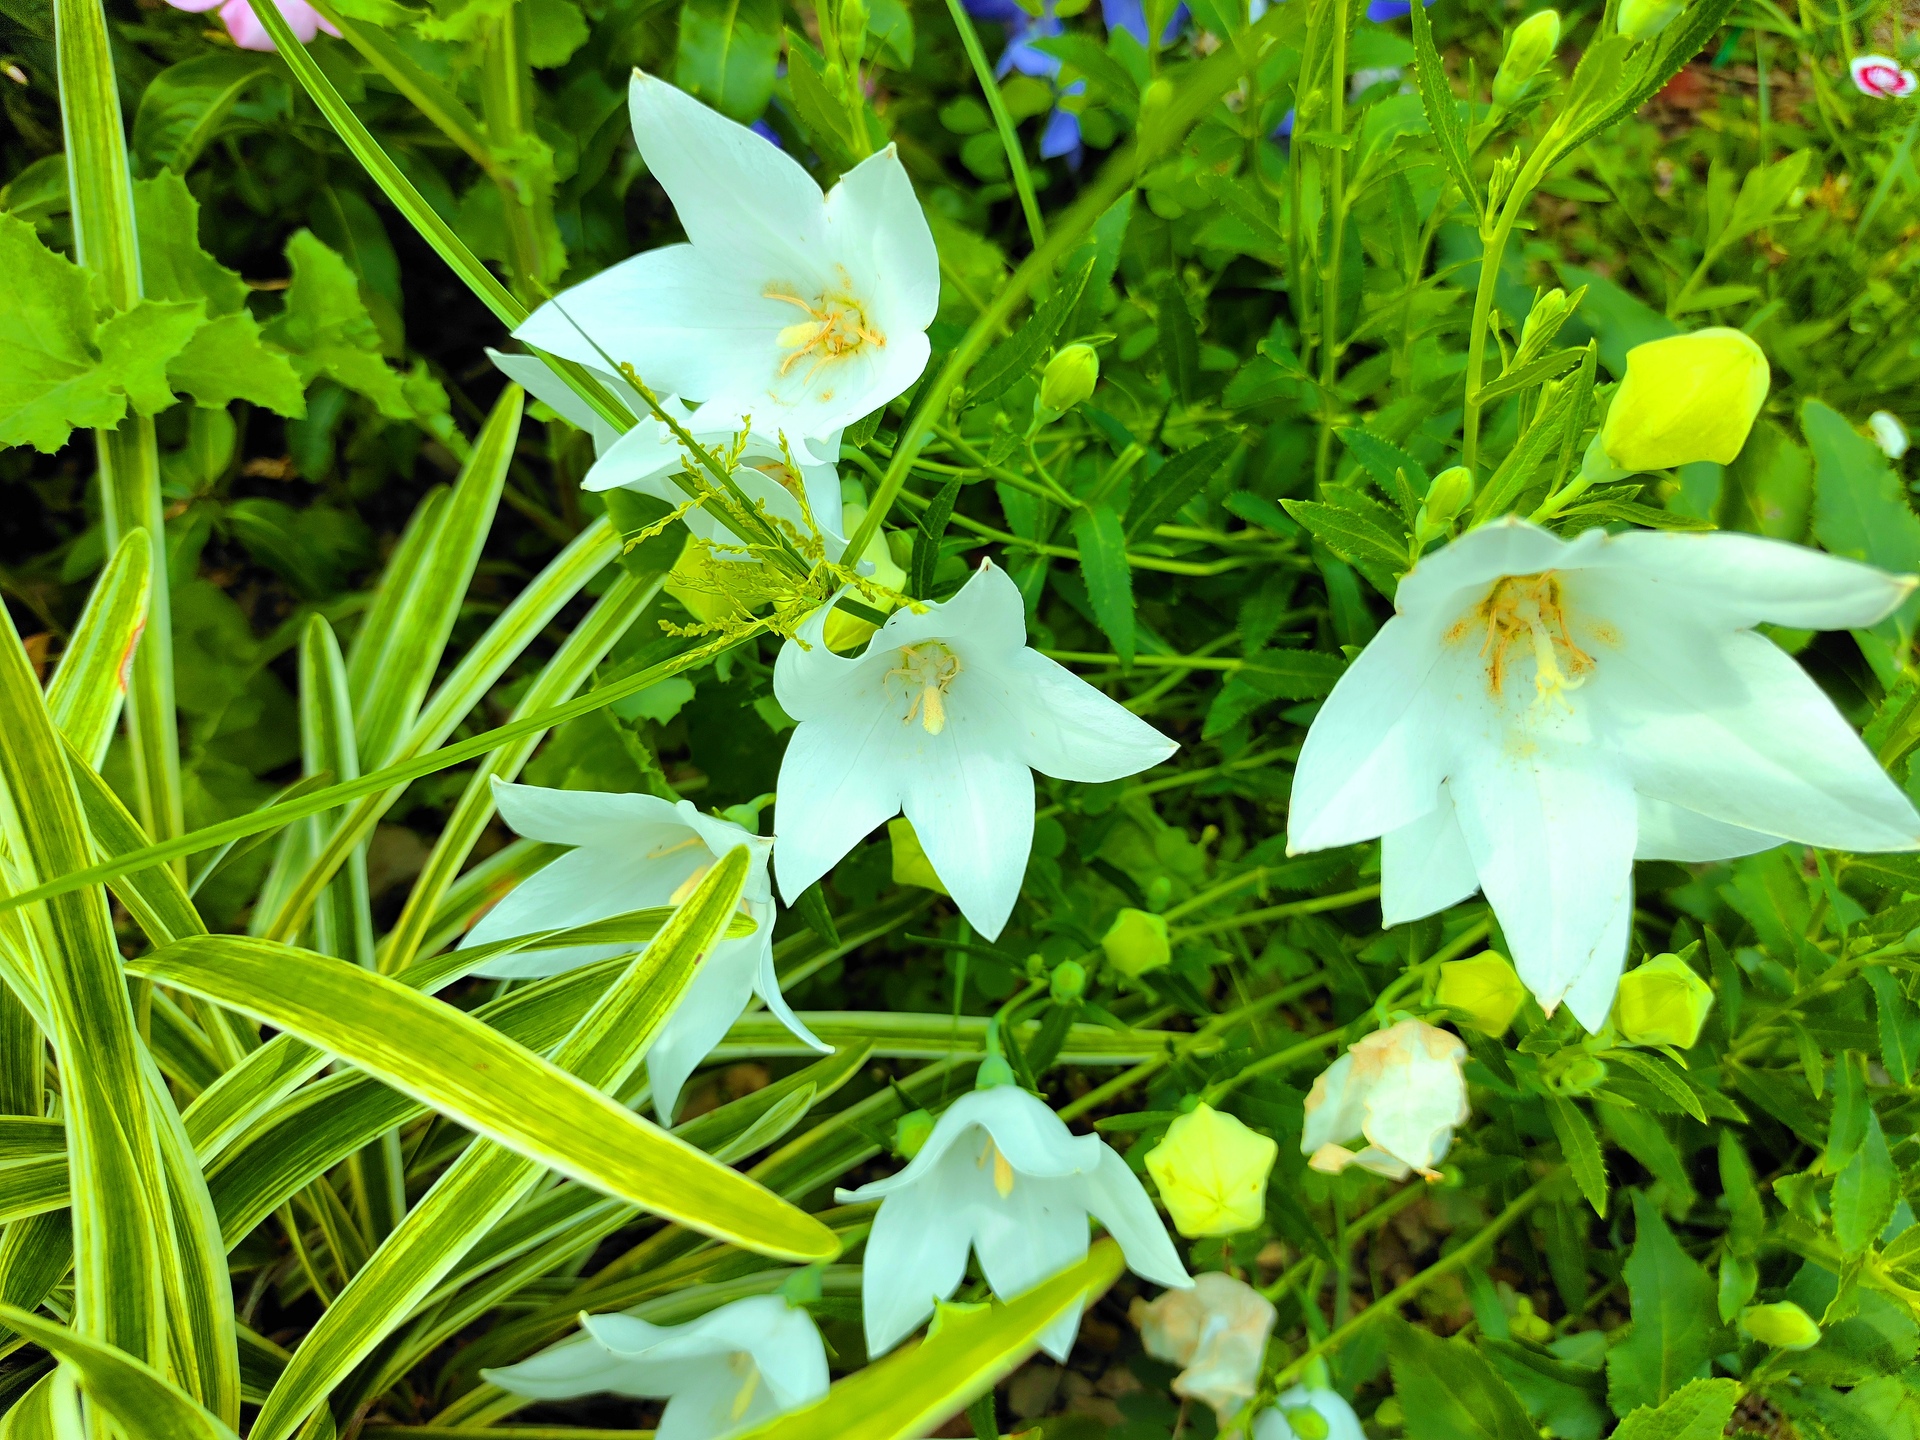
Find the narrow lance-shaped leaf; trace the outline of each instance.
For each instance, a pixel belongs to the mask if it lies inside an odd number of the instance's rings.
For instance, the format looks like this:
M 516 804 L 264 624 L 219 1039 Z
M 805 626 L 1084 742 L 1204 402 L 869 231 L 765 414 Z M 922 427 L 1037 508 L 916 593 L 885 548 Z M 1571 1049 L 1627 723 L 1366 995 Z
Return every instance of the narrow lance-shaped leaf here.
M 135 530 L 124 536 L 95 584 L 47 690 L 47 706 L 54 723 L 95 768 L 102 762 L 123 702 L 131 672 L 133 652 L 146 623 L 151 566 L 151 542 L 146 530 Z

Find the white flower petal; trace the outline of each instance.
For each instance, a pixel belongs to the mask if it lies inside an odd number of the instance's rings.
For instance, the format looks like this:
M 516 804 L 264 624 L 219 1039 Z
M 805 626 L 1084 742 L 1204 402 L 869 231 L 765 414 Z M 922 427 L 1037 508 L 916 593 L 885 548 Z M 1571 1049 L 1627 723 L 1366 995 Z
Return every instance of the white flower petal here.
M 1382 926 L 1390 927 L 1439 912 L 1473 895 L 1479 888 L 1479 878 L 1457 820 L 1451 795 L 1443 784 L 1438 805 L 1424 817 L 1384 834 L 1382 845 Z
M 1497 913 L 1519 975 L 1549 1014 L 1591 964 L 1617 975 L 1624 960 L 1633 897 L 1632 861 L 1635 845 L 1635 798 L 1627 777 L 1600 766 L 1588 752 L 1552 758 L 1537 749 L 1531 753 L 1495 752 L 1482 755 L 1449 781 L 1458 817 L 1487 897 Z M 1589 1030 L 1598 1030 L 1605 1018 L 1605 1007 L 1594 1013 L 1589 999 L 1574 1013 Z
M 1077 1182 L 1070 1178 L 1040 1178 L 1018 1175 L 1008 1193 L 980 1215 L 973 1245 L 990 1288 L 1003 1300 L 1012 1299 L 1086 1257 L 1090 1242 L 1087 1212 L 1079 1197 Z
M 802 720 L 789 739 L 777 781 L 774 864 L 782 894 L 789 905 L 875 828 L 900 811 L 907 777 L 894 754 L 899 718 L 886 709 L 857 703 L 864 697 L 856 691 L 841 715 Z M 816 653 L 826 654 L 824 644 L 815 644 Z
M 740 265 L 769 280 L 785 279 L 814 294 L 828 278 L 811 258 L 823 249 L 827 234 L 824 196 L 802 166 L 784 150 L 664 81 L 636 69 L 629 85 L 629 108 L 637 144 L 650 172 L 668 193 L 685 233 L 695 246 L 735 257 Z
M 552 843 L 579 846 L 602 844 L 632 846 L 644 826 L 681 827 L 686 822 L 674 803 L 651 795 L 558 789 L 506 782 L 495 778 L 492 783 L 493 800 L 504 821 L 522 837 Z
M 805 1310 L 791 1306 L 781 1296 L 754 1297 L 779 1307 L 779 1314 L 767 1316 L 765 1336 L 750 1346 L 764 1383 L 770 1390 L 780 1410 L 796 1409 L 826 1394 L 829 1388 L 829 1368 L 824 1346 L 815 1323 Z
M 1361 1135 L 1364 1121 L 1365 1087 L 1354 1080 L 1355 1061 L 1351 1049 L 1334 1060 L 1314 1081 L 1305 1102 L 1301 1152 L 1309 1157 L 1329 1145 L 1340 1146 Z
M 1691 622 L 1745 628 L 1764 622 L 1803 629 L 1852 629 L 1873 625 L 1897 608 L 1913 590 L 1914 579 L 1792 543 L 1732 532 L 1705 534 L 1641 531 L 1612 537 L 1605 560 L 1641 576 L 1657 597 L 1648 603 L 1670 615 L 1685 614 Z
M 1618 654 L 1606 658 L 1609 703 L 1614 707 L 1618 746 L 1641 792 L 1724 823 L 1821 847 L 1854 850 L 1900 850 L 1920 847 L 1920 817 L 1805 671 L 1768 639 L 1748 631 L 1714 637 L 1655 626 L 1644 616 L 1629 633 Z
M 1170 1288 L 1183 1288 L 1192 1283 L 1166 1228 L 1139 1180 L 1116 1151 L 1102 1141 L 1098 1168 L 1076 1181 L 1084 1206 L 1120 1245 L 1130 1269 L 1143 1278 Z
M 1366 1038 L 1356 1049 L 1356 1073 L 1365 1059 L 1369 1082 L 1365 1088 L 1362 1132 L 1375 1148 L 1423 1174 L 1430 1174 L 1449 1148 L 1453 1129 L 1468 1117 L 1467 1091 L 1461 1068 L 1467 1055 L 1464 1044 L 1450 1033 L 1417 1020 L 1406 1020 Z M 1356 1163 L 1366 1164 L 1365 1152 Z
M 481 1371 L 484 1379 L 509 1393 L 543 1399 L 565 1399 L 608 1393 L 639 1399 L 662 1392 L 646 1387 L 649 1377 L 643 1372 L 636 1373 L 630 1361 L 617 1357 L 585 1333 L 570 1338 L 518 1364 Z
M 1024 1176 L 1056 1178 L 1096 1171 L 1106 1146 L 1096 1135 L 1076 1136 L 1045 1101 L 1014 1085 L 1002 1085 L 966 1093 L 948 1111 L 960 1113 L 968 1123 L 982 1127 L 1016 1172 Z
M 677 505 L 688 498 L 665 478 L 685 467 L 685 456 L 677 436 L 666 424 L 644 411 L 635 426 L 603 449 L 581 482 L 583 489 L 597 492 L 617 488 L 637 489 Z M 661 403 L 663 409 L 685 425 L 691 414 L 677 397 L 667 396 Z M 689 425 L 688 430 L 705 444 L 706 440 Z M 706 436 L 716 439 L 722 438 L 709 430 Z
M 939 259 L 929 226 L 895 146 L 891 144 L 847 171 L 826 198 L 827 223 L 835 243 L 867 264 L 880 281 L 874 318 L 888 334 L 890 349 L 901 330 L 923 333 L 936 315 L 939 302 Z
M 795 1037 L 822 1054 L 833 1053 L 833 1047 L 820 1040 L 790 1007 L 782 991 L 773 958 L 770 918 L 760 952 L 753 992 L 765 1003 L 770 1014 Z
M 1031 849 L 1035 809 L 1033 775 L 1024 763 L 995 749 L 954 702 L 944 732 L 929 736 L 919 725 L 908 725 L 894 742 L 904 810 L 931 865 L 961 911 L 988 942 L 998 938 L 1019 895 Z
M 1576 568 L 1589 564 L 1607 540 L 1604 530 L 1588 530 L 1569 543 L 1531 523 L 1510 517 L 1475 528 L 1451 543 L 1423 557 L 1401 581 L 1396 592 L 1396 611 L 1403 615 L 1430 614 L 1449 607 L 1462 592 L 1476 590 L 1504 576 L 1536 574 L 1547 570 Z
M 717 1358 L 686 1363 L 684 1378 L 663 1411 L 653 1440 L 711 1440 L 739 1427 L 748 1417 L 769 1418 L 772 1412 L 768 1398 L 755 1393 L 737 1419 L 733 1412 L 748 1377 L 736 1372 L 726 1360 Z
M 462 939 L 462 949 L 541 931 L 567 928 L 635 910 L 665 904 L 679 881 L 672 872 L 649 866 L 643 857 L 622 849 L 597 847 L 580 849 L 563 855 L 510 891 Z M 638 951 L 637 945 L 605 944 L 539 950 L 500 956 L 477 967 L 474 973 L 493 978 L 518 978 L 553 975 L 595 961 Z
M 646 1061 L 654 1106 L 661 1124 L 670 1128 L 684 1082 L 723 1038 L 751 1000 L 759 946 L 757 936 L 718 944 L 696 971 L 680 1001 L 647 1051 Z
M 486 353 L 496 367 L 535 398 L 545 403 L 564 419 L 593 438 L 597 454 L 603 454 L 620 439 L 620 433 L 604 420 L 560 378 L 545 361 L 536 356 L 505 353 L 488 347 Z M 597 379 L 605 386 L 615 383 L 616 378 L 595 366 Z
M 973 1160 L 956 1150 L 950 1158 L 955 1163 L 886 1196 L 867 1239 L 862 1264 L 862 1300 L 865 1337 L 870 1359 L 886 1353 L 932 1315 L 936 1302 L 950 1296 L 964 1277 L 972 1233 L 962 1214 L 956 1214 L 954 1187 L 942 1181 L 965 1181 Z
M 1460 674 L 1478 654 L 1464 656 L 1441 642 L 1442 632 L 1454 617 L 1449 613 L 1396 615 L 1344 673 L 1312 723 L 1296 765 L 1289 803 L 1288 850 L 1297 853 L 1344 845 L 1379 836 L 1415 822 L 1434 808 L 1458 738 L 1449 708 L 1484 708 L 1487 702 L 1470 677 Z
M 1178 744 L 1058 663 L 1024 647 L 1007 656 L 996 666 L 1006 699 L 1002 738 L 1033 769 L 1058 779 L 1096 783 L 1132 776 L 1166 760 L 1179 748 Z
M 1713 820 L 1681 806 L 1642 795 L 1638 799 L 1636 859 L 1704 863 L 1740 857 L 1769 849 L 1783 842 L 1780 837 Z

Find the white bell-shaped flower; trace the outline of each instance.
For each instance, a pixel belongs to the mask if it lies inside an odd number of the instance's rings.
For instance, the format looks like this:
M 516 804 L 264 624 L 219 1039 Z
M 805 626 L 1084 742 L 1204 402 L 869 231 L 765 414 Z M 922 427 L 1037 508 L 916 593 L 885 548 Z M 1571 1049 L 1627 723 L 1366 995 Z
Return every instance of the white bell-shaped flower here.
M 1192 1288 L 1168 1290 L 1151 1302 L 1134 1302 L 1144 1348 L 1153 1358 L 1184 1367 L 1171 1384 L 1175 1394 L 1209 1404 L 1222 1426 L 1256 1391 L 1266 1346 L 1278 1316 L 1274 1306 L 1247 1283 L 1221 1271 L 1196 1275 Z
M 517 1365 L 482 1371 L 484 1379 L 510 1393 L 549 1401 L 597 1394 L 667 1399 L 655 1440 L 709 1440 L 810 1404 L 828 1392 L 829 1376 L 825 1347 L 811 1318 L 779 1296 L 756 1296 L 726 1304 L 689 1323 L 662 1327 L 624 1313 L 582 1317 L 582 1332 Z
M 715 425 L 734 429 L 749 415 L 757 429 L 794 440 L 824 438 L 897 397 L 922 373 L 931 351 L 925 332 L 939 306 L 939 264 L 932 236 L 909 179 L 892 145 L 860 163 L 825 195 L 800 164 L 777 146 L 655 77 L 635 71 L 629 94 L 634 133 L 647 167 L 672 200 L 689 242 L 647 250 L 548 301 L 515 331 L 516 338 L 550 353 L 592 365 L 629 364 L 654 391 L 700 403 Z
M 1430 1180 L 1438 1179 L 1437 1165 L 1450 1147 L 1454 1128 L 1469 1118 L 1469 1104 L 1462 1070 L 1467 1050 L 1453 1033 L 1410 1018 L 1361 1039 L 1316 1079 L 1307 1097 L 1301 1149 L 1315 1169 L 1336 1175 L 1352 1163 L 1396 1181 L 1416 1172 Z M 1346 1147 L 1360 1137 L 1369 1143 L 1357 1153 Z
M 756 924 L 754 935 L 719 942 L 700 964 L 679 1005 L 649 1049 L 646 1058 L 654 1104 L 662 1123 L 671 1123 L 681 1087 L 756 995 L 796 1037 L 825 1054 L 829 1049 L 794 1014 L 781 994 L 772 956 L 773 897 L 766 867 L 772 843 L 729 821 L 699 812 L 691 803 L 635 794 L 552 789 L 494 781 L 494 798 L 504 820 L 522 837 L 577 847 L 515 887 L 476 924 L 461 943 L 467 947 L 543 930 L 573 927 L 634 910 L 680 903 L 717 859 L 742 843 L 750 847 L 752 861 L 741 907 Z M 623 953 L 631 947 L 613 944 L 525 952 L 496 958 L 475 973 L 496 977 L 547 976 Z
M 971 1247 L 994 1294 L 1005 1301 L 1084 1259 L 1089 1249 L 1088 1215 L 1098 1219 L 1119 1244 L 1132 1271 L 1158 1284 L 1183 1287 L 1191 1282 L 1156 1210 L 1125 1161 L 1096 1135 L 1076 1136 L 1043 1101 L 1009 1083 L 966 1093 L 942 1115 L 922 1147 L 900 1173 L 855 1190 L 836 1190 L 839 1203 L 881 1200 L 863 1255 L 863 1311 L 868 1352 L 876 1357 L 897 1345 L 960 1286 Z M 1079 1330 L 1080 1308 L 1062 1314 L 1040 1337 L 1040 1348 L 1064 1361 Z
M 778 781 L 775 869 L 789 903 L 876 827 L 904 810 L 930 863 L 967 919 L 989 940 L 999 935 L 1018 895 L 1031 847 L 1035 806 L 1032 771 L 1072 781 L 1106 781 L 1128 776 L 1166 759 L 1177 747 L 1137 716 L 1026 645 L 1025 609 L 1019 590 L 1005 572 L 986 562 L 950 600 L 895 611 L 856 658 L 835 654 L 822 641 L 827 611 L 810 616 L 782 649 L 775 668 L 775 693 L 785 712 L 799 722 L 786 750 Z
M 1786 840 L 1844 850 L 1920 849 L 1920 817 L 1813 681 L 1756 624 L 1819 629 L 1870 626 L 1899 606 L 1915 582 L 1801 547 L 1745 535 L 1588 531 L 1570 542 L 1511 518 L 1482 527 L 1422 559 L 1399 585 L 1394 616 L 1347 671 L 1313 722 L 1295 771 L 1287 836 L 1296 854 L 1382 836 L 1383 921 L 1389 926 L 1431 914 L 1483 890 L 1498 916 L 1519 974 L 1549 1013 L 1564 1000 L 1590 1032 L 1604 1024 L 1627 952 L 1634 858 L 1703 862 L 1753 853 Z
M 1255 1418 L 1252 1428 L 1253 1440 L 1366 1440 L 1365 1432 L 1353 1407 L 1336 1392 L 1328 1388 L 1299 1385 L 1280 1395 L 1272 1408 L 1265 1409 Z

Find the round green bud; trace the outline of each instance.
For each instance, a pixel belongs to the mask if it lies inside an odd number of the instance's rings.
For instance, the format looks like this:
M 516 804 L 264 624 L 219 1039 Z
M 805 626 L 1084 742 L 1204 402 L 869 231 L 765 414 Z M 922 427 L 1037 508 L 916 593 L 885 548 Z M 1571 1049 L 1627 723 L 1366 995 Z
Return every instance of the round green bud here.
M 1529 994 L 1509 961 L 1493 951 L 1470 958 L 1441 963 L 1436 999 L 1460 1014 L 1464 1022 L 1486 1034 L 1498 1037 L 1507 1031 Z
M 903 1160 L 911 1160 L 917 1155 L 930 1136 L 935 1125 L 934 1117 L 925 1109 L 916 1109 L 901 1116 L 896 1120 L 893 1141 L 893 1149 Z
M 1520 100 L 1557 49 L 1561 31 L 1561 20 L 1556 10 L 1548 9 L 1534 13 L 1515 28 L 1492 85 L 1492 98 L 1497 105 L 1510 108 Z
M 850 62 L 857 63 L 863 54 L 869 20 L 869 8 L 867 0 L 841 0 L 839 19 L 839 38 L 842 52 Z
M 1317 1410 L 1308 1405 L 1281 1411 L 1296 1440 L 1328 1440 L 1330 1425 L 1326 1418 Z
M 1471 470 L 1464 466 L 1453 466 L 1441 472 L 1431 483 L 1422 509 L 1429 521 L 1439 526 L 1444 526 L 1453 520 L 1472 500 L 1475 488 Z
M 1045 410 L 1063 414 L 1091 396 L 1098 382 L 1100 370 L 1098 355 L 1092 346 L 1082 343 L 1065 346 L 1055 354 L 1045 367 L 1040 386 L 1040 404 Z
M 1783 1301 L 1770 1304 L 1748 1306 L 1741 1312 L 1740 1326 L 1755 1339 L 1774 1348 L 1799 1351 L 1807 1349 L 1818 1343 L 1822 1333 L 1818 1324 L 1797 1304 Z
M 1685 8 L 1681 0 L 1623 0 L 1618 13 L 1618 31 L 1624 38 L 1637 41 L 1651 40 L 1664 30 Z
M 1050 980 L 1050 994 L 1055 1003 L 1065 1004 L 1077 1001 L 1085 995 L 1087 975 L 1084 967 L 1076 961 L 1069 960 L 1062 963 L 1053 970 Z
M 1715 999 L 1712 989 L 1678 955 L 1664 954 L 1649 960 L 1622 976 L 1616 1004 L 1617 1022 L 1622 1038 L 1634 1045 L 1664 1045 L 1683 1050 L 1693 1047 Z
M 1101 942 L 1108 963 L 1119 973 L 1130 979 L 1170 964 L 1171 952 L 1166 921 L 1161 916 L 1133 908 L 1121 910 Z

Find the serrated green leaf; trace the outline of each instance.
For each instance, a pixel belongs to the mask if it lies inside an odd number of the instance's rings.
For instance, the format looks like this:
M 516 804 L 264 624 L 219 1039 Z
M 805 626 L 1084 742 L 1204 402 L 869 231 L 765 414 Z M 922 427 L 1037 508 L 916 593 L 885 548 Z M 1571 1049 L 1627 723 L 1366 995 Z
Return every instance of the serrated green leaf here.
M 1407 1419 L 1409 1440 L 1537 1440 L 1538 1433 L 1518 1396 L 1474 1347 L 1462 1339 L 1448 1340 L 1395 1319 L 1387 1322 L 1387 1352 L 1395 1389 Z
M 266 326 L 266 337 L 289 352 L 292 365 L 304 384 L 323 375 L 371 400 L 383 415 L 398 420 L 412 419 L 416 411 L 405 394 L 401 377 L 382 357 L 380 335 L 361 298 L 358 280 L 344 260 L 305 228 L 287 241 L 286 252 L 292 273 L 283 311 Z
M 1018 381 L 1026 377 L 1052 344 L 1083 295 L 1091 269 L 1091 256 L 1087 261 L 1062 274 L 1058 287 L 1012 335 L 993 346 L 973 369 L 964 394 L 967 405 L 983 404 L 996 399 Z
M 1625 1338 L 1613 1346 L 1608 1355 L 1608 1394 L 1610 1407 L 1620 1416 L 1642 1406 L 1657 1406 L 1694 1379 L 1724 1344 L 1724 1331 L 1718 1320 L 1717 1295 L 1713 1280 L 1678 1244 L 1651 1200 L 1641 1192 L 1634 1192 L 1636 1239 L 1624 1269 L 1633 1325 Z
M 1543 1098 L 1549 1119 L 1564 1156 L 1582 1193 L 1598 1215 L 1604 1218 L 1608 1204 L 1608 1187 L 1603 1156 L 1591 1122 L 1573 1102 L 1561 1096 L 1549 1095 Z
M 1625 1417 L 1614 1434 L 1614 1440 L 1718 1440 L 1726 1428 L 1743 1390 L 1738 1380 L 1715 1378 L 1691 1381 L 1656 1407 L 1637 1408 Z
M 1094 613 L 1124 665 L 1132 664 L 1135 645 L 1135 621 L 1131 574 L 1126 552 L 1126 538 L 1120 519 L 1111 506 L 1103 503 L 1075 512 L 1071 526 L 1076 541 L 1083 576 Z
M 1404 534 L 1397 534 L 1371 512 L 1319 501 L 1282 500 L 1283 509 L 1335 555 L 1358 568 L 1379 591 L 1391 599 L 1399 577 L 1408 569 L 1408 545 Z
M 1843 1252 L 1850 1258 L 1862 1255 L 1880 1237 L 1900 1199 L 1900 1179 L 1876 1114 L 1867 1109 L 1863 1142 L 1834 1180 L 1831 1204 L 1834 1230 Z
M 1155 526 L 1170 521 L 1193 496 L 1200 493 L 1240 444 L 1238 435 L 1217 435 L 1167 459 L 1151 477 L 1136 487 L 1126 514 L 1126 537 L 1130 541 L 1151 535 Z
M 1478 212 L 1481 204 L 1460 108 L 1434 41 L 1430 20 L 1423 10 L 1411 16 L 1415 58 L 1415 72 L 1424 109 L 1446 169 L 1468 204 Z
M 1920 570 L 1920 520 L 1906 498 L 1904 486 L 1876 445 L 1856 432 L 1839 413 L 1816 399 L 1801 405 L 1801 425 L 1815 462 L 1814 536 L 1828 552 L 1867 562 L 1898 574 Z M 1910 599 L 1888 620 L 1880 623 L 1887 634 L 1911 635 L 1920 600 Z

